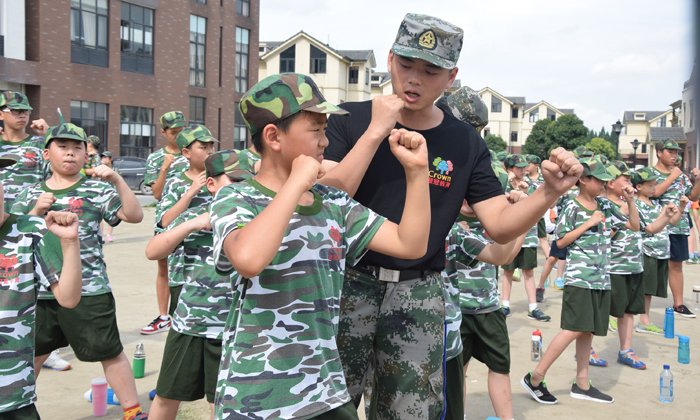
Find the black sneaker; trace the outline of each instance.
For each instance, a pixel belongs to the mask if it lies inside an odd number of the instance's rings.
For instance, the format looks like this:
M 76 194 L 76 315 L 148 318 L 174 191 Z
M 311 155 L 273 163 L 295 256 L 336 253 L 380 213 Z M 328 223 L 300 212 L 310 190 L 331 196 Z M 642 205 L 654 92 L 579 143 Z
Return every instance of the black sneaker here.
M 674 307 L 674 312 L 682 316 L 689 318 L 696 318 L 696 315 L 692 312 L 684 305 L 683 304 L 676 307 Z
M 540 303 L 545 301 L 544 295 L 545 291 L 545 289 L 543 288 L 537 288 L 536 291 L 536 302 Z
M 537 402 L 548 405 L 552 405 L 558 402 L 556 398 L 547 390 L 546 384 L 544 380 L 536 387 L 531 384 L 531 372 L 528 373 L 520 382 L 522 386 Z
M 589 389 L 584 391 L 579 387 L 575 381 L 572 383 L 572 387 L 570 395 L 572 398 L 602 403 L 613 403 L 614 399 L 610 396 L 601 392 L 597 388 L 593 387 L 589 380 Z

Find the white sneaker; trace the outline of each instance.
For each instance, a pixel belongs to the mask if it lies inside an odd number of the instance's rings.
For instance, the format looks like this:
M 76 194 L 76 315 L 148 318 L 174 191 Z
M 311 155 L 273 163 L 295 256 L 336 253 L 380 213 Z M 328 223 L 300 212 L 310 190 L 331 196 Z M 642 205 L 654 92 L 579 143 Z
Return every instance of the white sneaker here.
M 44 368 L 48 368 L 53 370 L 60 371 L 70 370 L 71 368 L 70 364 L 65 360 L 58 356 L 58 350 L 54 350 L 45 361 L 42 366 Z

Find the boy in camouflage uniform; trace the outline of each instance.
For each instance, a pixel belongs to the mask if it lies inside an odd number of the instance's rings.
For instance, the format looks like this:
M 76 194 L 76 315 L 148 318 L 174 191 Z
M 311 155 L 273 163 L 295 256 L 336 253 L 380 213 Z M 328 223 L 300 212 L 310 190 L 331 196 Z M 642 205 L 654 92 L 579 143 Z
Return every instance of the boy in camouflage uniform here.
M 99 157 L 99 164 L 94 165 L 93 168 L 100 165 L 104 165 L 108 167 L 113 170 L 117 174 L 121 176 L 120 169 L 113 166 L 113 154 L 109 151 L 104 151 Z M 115 227 L 108 225 L 107 229 L 107 233 L 104 239 L 106 243 L 107 242 L 113 242 L 114 238 L 112 234 Z M 102 221 L 100 224 L 100 230 L 104 233 Z M 88 139 L 91 137 L 96 137 L 94 136 L 89 136 Z
M 689 197 L 691 201 L 696 201 L 700 196 L 700 169 L 693 169 L 692 174 L 696 181 L 694 187 L 689 179 L 675 164 L 682 149 L 678 146 L 677 142 L 671 139 L 655 143 L 655 148 L 658 161 L 652 169 L 657 178 L 657 185 L 654 197 L 663 205 L 667 205 L 671 203 L 678 203 L 683 196 Z M 683 261 L 687 260 L 689 256 L 688 250 L 689 220 L 682 216 L 677 225 L 669 227 L 670 252 L 668 280 L 673 296 L 674 312 L 689 319 L 697 317 L 683 303 Z M 679 212 L 684 213 L 686 207 L 680 207 Z
M 107 379 L 122 405 L 125 420 L 144 418 L 139 405 L 133 374 L 129 361 L 123 351 L 116 320 L 116 309 L 108 279 L 102 251 L 102 239 L 99 229 L 99 221 L 104 220 L 114 227 L 122 221 L 129 223 L 139 223 L 144 215 L 136 197 L 124 180 L 110 169 L 102 165 L 95 168 L 94 178 L 85 178 L 80 173 L 85 161 L 87 137 L 82 129 L 69 123 L 48 129 L 46 137 L 47 142 L 43 157 L 51 163 L 53 175 L 49 180 L 24 189 L 11 208 L 13 213 L 43 216 L 49 211 L 65 211 L 77 214 L 80 221 L 79 233 L 82 268 L 82 297 L 79 304 L 72 309 L 61 308 L 50 290 L 41 290 L 37 307 L 37 322 L 35 366 L 40 366 L 53 350 L 70 344 L 78 360 L 89 362 L 101 362 Z
M 213 256 L 213 237 L 206 204 L 187 210 L 177 217 L 166 229 L 151 240 L 145 252 L 149 259 L 164 258 L 178 247 L 182 247 L 185 283 L 179 296 L 176 310 L 173 315 L 173 328 L 169 331 L 159 375 L 155 398 L 149 415 L 153 418 L 175 419 L 181 401 L 194 401 L 206 396 L 211 408 L 212 419 L 214 415 L 214 400 L 222 348 L 222 339 L 226 320 L 233 301 L 232 289 L 229 276 L 218 274 L 210 260 Z M 212 153 L 205 161 L 207 179 L 206 185 L 209 192 L 213 197 L 221 187 L 250 176 L 249 172 L 239 169 L 238 156 L 234 150 Z
M 640 315 L 640 320 L 636 327 L 636 332 L 659 335 L 663 335 L 665 331 L 651 323 L 649 314 L 652 296 L 666 298 L 668 287 L 668 260 L 670 256 L 670 242 L 667 224 L 676 225 L 682 216 L 682 211 L 673 201 L 664 206 L 657 200 L 652 200 L 656 190 L 658 177 L 652 168 L 645 167 L 641 169 L 632 176 L 632 182 L 637 191 L 637 205 L 641 223 L 644 227 L 642 236 L 643 252 L 643 276 L 645 300 L 645 312 Z
M 524 155 L 525 159 L 529 165 L 526 173 L 524 176 L 524 180 L 530 184 L 535 186 L 535 188 L 539 188 L 544 182 L 544 180 L 539 172 L 539 166 L 541 162 L 541 158 L 535 155 Z M 540 248 L 541 248 L 546 259 L 548 258 L 550 250 L 549 244 L 547 240 L 547 235 L 545 219 L 548 215 L 548 213 L 537 223 L 537 236 Z M 545 301 L 540 299 L 540 288 L 536 289 L 537 297 L 537 302 Z
M 240 109 L 252 135 L 254 147 L 262 153 L 260 170 L 255 178 L 223 187 L 212 204 L 210 215 L 214 236 L 214 260 L 218 271 L 232 274 L 234 289 L 243 290 L 227 323 L 216 408 L 216 418 L 357 419 L 357 412 L 348 393 L 336 340 L 341 289 L 346 261 L 353 262 L 361 258 L 367 249 L 388 253 L 401 258 L 415 258 L 425 253 L 429 223 L 428 164 L 425 140 L 420 134 L 396 129 L 390 139 L 391 149 L 404 165 L 408 182 L 404 216 L 399 225 L 392 223 L 351 199 L 346 192 L 314 183 L 324 172 L 321 162 L 328 141 L 325 135 L 326 113 L 348 114 L 326 101 L 310 77 L 294 73 L 268 76 L 251 89 L 241 100 Z
M 35 309 L 40 286 L 51 290 L 61 306 L 73 308 L 80 299 L 81 278 L 80 249 L 78 238 L 78 217 L 72 213 L 50 212 L 45 219 L 37 217 L 5 213 L 0 207 L 0 252 L 3 256 L 2 264 L 4 272 L 0 280 L 0 324 L 4 326 L 0 333 L 0 352 L 4 355 L 0 361 L 0 369 L 3 373 L 3 384 L 0 388 L 0 416 L 4 419 L 40 419 L 34 404 L 37 398 L 35 392 L 34 351 Z M 0 169 L 17 163 L 14 159 L 0 157 Z
M 167 180 L 187 170 L 189 164 L 187 160 L 182 154 L 176 142 L 177 135 L 187 126 L 187 122 L 182 111 L 170 111 L 160 117 L 161 134 L 166 138 L 167 142 L 166 146 L 150 154 L 147 159 L 144 180 L 144 184 L 151 187 L 155 199 L 160 200 Z M 158 269 L 156 281 L 156 296 L 159 315 L 145 327 L 141 329 L 141 334 L 148 335 L 168 331 L 171 324 L 168 308 L 170 297 L 168 264 L 166 259 L 158 260 Z M 170 303 L 170 307 L 174 308 L 176 300 Z M 154 234 L 160 233 L 160 229 L 156 228 Z
M 32 122 L 31 128 L 40 134 L 36 136 L 27 135 L 25 131 L 33 109 L 30 105 L 26 96 L 16 92 L 7 92 L 0 94 L 0 118 L 4 123 L 4 130 L 0 144 L 0 157 L 17 160 L 18 164 L 0 169 L 0 180 L 3 184 L 4 194 L 4 211 L 9 212 L 12 204 L 22 190 L 45 179 L 48 174 L 48 166 L 43 158 L 44 140 L 43 136 L 48 127 L 42 118 Z
M 581 159 L 584 170 L 579 182 L 579 196 L 565 205 L 555 231 L 557 246 L 561 248 L 568 246 L 567 261 L 561 319 L 561 331 L 554 337 L 538 365 L 521 380 L 521 384 L 535 400 L 543 404 L 556 404 L 557 400 L 547 389 L 544 379 L 548 369 L 572 342 L 576 340 L 577 372 L 570 394 L 572 398 L 608 403 L 614 402 L 613 398 L 601 392 L 590 384 L 588 377 L 589 357 L 593 335 L 606 336 L 610 309 L 610 278 L 608 272 L 610 261 L 610 232 L 631 227 L 626 216 L 608 200 L 598 197 L 604 192 L 605 182 L 613 179 L 605 170 L 604 166 L 598 159 Z M 632 197 L 632 193 L 626 192 L 627 197 Z
M 94 135 L 88 136 L 87 149 L 86 161 L 82 171 L 84 175 L 88 177 L 92 177 L 95 167 L 101 165 L 100 156 L 98 150 L 99 146 L 101 142 L 98 136 Z

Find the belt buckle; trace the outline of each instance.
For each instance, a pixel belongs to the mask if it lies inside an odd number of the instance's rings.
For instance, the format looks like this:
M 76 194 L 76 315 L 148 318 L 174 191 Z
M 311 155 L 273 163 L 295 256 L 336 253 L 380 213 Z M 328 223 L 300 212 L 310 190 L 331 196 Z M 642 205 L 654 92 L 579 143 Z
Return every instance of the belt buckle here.
M 379 267 L 379 274 L 378 278 L 380 281 L 391 282 L 397 282 L 399 281 L 400 271 L 396 270 L 392 270 L 383 268 L 384 267 Z

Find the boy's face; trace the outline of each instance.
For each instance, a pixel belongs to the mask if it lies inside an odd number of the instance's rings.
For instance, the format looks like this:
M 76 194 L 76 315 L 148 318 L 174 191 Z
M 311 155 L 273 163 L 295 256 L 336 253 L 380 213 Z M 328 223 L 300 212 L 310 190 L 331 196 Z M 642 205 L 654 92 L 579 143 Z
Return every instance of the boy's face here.
M 188 147 L 182 150 L 182 154 L 189 160 L 191 166 L 194 166 L 198 168 L 204 167 L 204 161 L 215 151 L 214 146 L 212 142 L 203 142 L 196 140 Z
M 514 166 L 512 167 L 507 169 L 508 171 L 513 173 L 515 175 L 515 179 L 518 180 L 522 180 L 524 176 L 526 171 L 526 167 L 518 167 Z
M 111 167 L 112 165 L 112 158 L 111 158 L 107 156 L 102 156 L 101 159 L 101 164 L 107 165 L 107 166 Z
M 97 149 L 93 144 L 88 142 L 87 145 L 87 152 L 89 153 L 93 153 L 97 152 Z
M 533 175 L 538 173 L 538 165 L 534 163 L 530 163 L 527 169 L 527 171 L 528 173 Z
M 674 149 L 664 149 L 658 152 L 657 151 L 657 156 L 662 163 L 663 164 L 668 167 L 674 166 L 678 158 L 678 150 Z
M 174 144 L 176 143 L 176 139 L 178 135 L 185 127 L 178 127 L 174 128 L 170 128 L 164 129 L 166 130 L 161 129 L 161 132 L 166 138 L 169 144 Z
M 285 162 L 291 163 L 297 156 L 304 155 L 316 158 L 320 163 L 323 159 L 323 153 L 325 148 L 329 143 L 325 133 L 327 122 L 327 118 L 326 114 L 305 112 L 304 115 L 297 117 L 290 125 L 286 133 L 279 131 L 278 136 L 280 143 L 280 150 Z
M 215 177 L 208 177 L 206 181 L 206 186 L 211 195 L 215 196 L 219 189 L 234 182 L 225 174 L 221 174 Z
M 627 175 L 619 175 L 616 179 L 612 181 L 608 181 L 607 188 L 614 192 L 617 197 L 621 196 L 623 188 L 631 184 L 631 176 Z
M 49 161 L 51 164 L 52 171 L 61 175 L 73 175 L 79 173 L 85 162 L 86 154 L 85 142 L 68 139 L 52 139 L 49 145 L 49 148 L 44 150 L 43 155 L 44 159 Z
M 603 195 L 605 192 L 605 187 L 606 183 L 598 178 L 592 177 L 584 177 L 579 180 L 580 185 L 580 189 L 584 191 L 589 195 L 594 197 Z
M 444 91 L 452 86 L 457 73 L 457 68 L 450 70 L 438 67 L 424 60 L 398 56 L 389 51 L 388 66 L 390 70 L 393 93 L 404 101 L 404 108 L 413 111 L 420 110 L 434 106 L 432 105 Z
M 5 127 L 16 131 L 20 131 L 24 130 L 27 126 L 31 115 L 31 111 L 27 110 L 13 110 L 5 107 L 0 113 L 0 120 L 4 122 Z M 20 115 L 16 115 L 14 114 L 20 111 Z
M 636 186 L 637 191 L 641 194 L 648 197 L 653 197 L 656 192 L 656 184 L 657 186 L 656 180 L 649 180 L 651 181 L 646 181 L 641 183 Z

